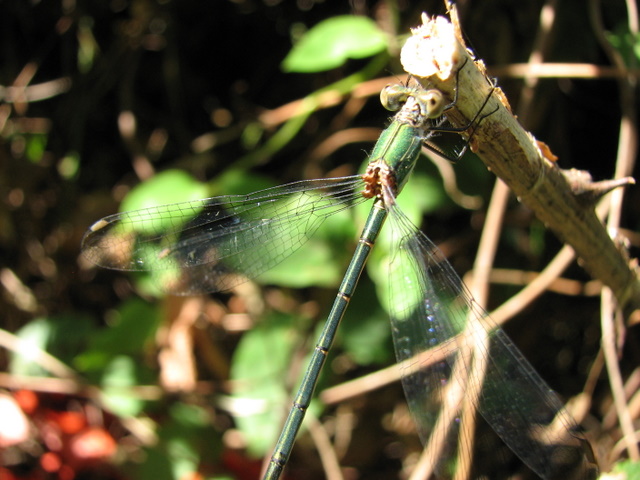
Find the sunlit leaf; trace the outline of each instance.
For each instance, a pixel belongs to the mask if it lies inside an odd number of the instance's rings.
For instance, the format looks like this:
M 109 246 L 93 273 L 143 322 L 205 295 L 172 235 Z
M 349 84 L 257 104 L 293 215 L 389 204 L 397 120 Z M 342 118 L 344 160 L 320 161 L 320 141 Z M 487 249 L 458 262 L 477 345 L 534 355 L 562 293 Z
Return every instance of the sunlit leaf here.
M 112 317 L 114 324 L 111 328 L 102 329 L 91 335 L 89 345 L 83 353 L 76 358 L 74 363 L 81 371 L 101 371 L 114 358 L 120 355 L 141 355 L 145 346 L 153 339 L 161 317 L 158 312 L 158 307 L 140 299 L 132 299 L 121 305 L 114 313 Z
M 331 18 L 321 22 L 308 31 L 294 47 L 284 60 L 282 66 L 283 70 L 289 72 L 309 73 L 323 71 L 339 67 L 349 59 L 359 59 L 372 56 L 385 50 L 387 46 L 387 38 L 384 32 L 379 29 L 374 21 L 366 17 L 346 15 Z
M 630 32 L 626 23 L 624 23 L 616 27 L 613 32 L 605 32 L 605 35 L 610 44 L 619 52 L 624 60 L 626 65 L 631 66 L 640 61 L 640 34 Z
M 80 154 L 76 151 L 70 151 L 62 158 L 58 164 L 58 171 L 63 178 L 70 179 L 76 177 L 79 170 L 80 162 Z
M 208 193 L 207 185 L 198 181 L 182 170 L 168 170 L 154 176 L 149 180 L 140 184 L 130 191 L 123 201 L 120 210 L 125 211 L 137 210 L 167 204 L 191 201 L 206 198 Z M 153 234 L 163 228 L 163 224 L 157 218 L 151 223 L 139 222 L 135 224 L 138 234 Z M 167 219 L 167 223 L 164 228 L 171 226 L 175 227 L 175 219 Z M 184 222 L 188 221 L 185 216 Z M 146 225 L 148 229 L 144 230 Z
M 252 192 L 256 192 L 276 185 L 272 180 L 262 175 L 240 169 L 232 169 L 224 171 L 221 175 L 216 177 L 209 182 L 213 195 L 235 195 L 246 194 Z
M 233 356 L 231 371 L 231 381 L 234 387 L 231 403 L 231 410 L 235 417 L 238 428 L 242 431 L 246 439 L 248 452 L 257 457 L 262 456 L 272 445 L 279 431 L 278 412 L 288 399 L 288 393 L 285 387 L 286 371 L 290 363 L 292 351 L 299 338 L 292 326 L 295 318 L 282 314 L 272 314 L 258 326 L 244 335 Z
M 11 374 L 41 376 L 51 373 L 37 361 L 41 351 L 47 352 L 69 365 L 76 354 L 84 349 L 88 338 L 90 338 L 94 327 L 92 321 L 86 317 L 76 315 L 70 316 L 46 317 L 33 320 L 16 332 L 16 336 L 21 340 L 19 348 L 11 354 L 9 369 Z
M 302 288 L 312 286 L 329 287 L 336 286 L 342 278 L 346 264 L 342 261 L 346 256 L 336 254 L 336 248 L 341 249 L 345 255 L 350 255 L 347 247 L 354 244 L 355 234 L 351 212 L 343 211 L 328 217 L 311 238 L 296 251 L 282 262 L 260 276 L 259 281 L 264 284 L 273 284 L 295 288 Z
M 407 289 L 397 292 L 393 305 L 390 298 L 390 282 L 399 281 L 406 272 L 412 272 L 411 265 L 412 260 L 406 252 L 395 250 L 394 233 L 389 226 L 384 225 L 367 264 L 367 270 L 376 287 L 378 298 L 383 308 L 388 312 L 410 309 L 410 305 L 414 305 L 421 300 L 420 288 Z M 398 204 L 407 217 L 416 225 L 420 225 L 423 215 L 432 211 L 443 205 L 446 199 L 436 181 L 424 174 L 419 174 L 414 182 L 413 176 L 406 184 L 401 195 L 397 199 Z M 368 209 L 363 204 L 358 207 L 360 222 L 363 222 Z
M 47 135 L 43 134 L 31 134 L 26 137 L 26 144 L 25 153 L 28 159 L 33 163 L 39 163 L 43 156 L 47 143 L 48 139 Z
M 124 417 L 136 416 L 142 411 L 145 405 L 145 401 L 138 397 L 131 388 L 140 383 L 139 379 L 140 375 L 140 366 L 132 357 L 126 356 L 119 356 L 114 358 L 106 365 L 102 378 L 102 402 L 104 406 L 117 415 Z
M 600 478 L 604 479 L 602 480 L 610 478 L 614 480 L 622 478 L 630 480 L 633 479 L 640 478 L 640 462 L 636 461 L 629 460 L 625 460 L 620 462 L 615 465 L 613 471 L 615 474 L 610 477 L 604 475 Z M 620 474 L 624 475 L 624 477 L 620 477 Z
M 359 282 L 358 287 L 350 302 L 349 307 L 341 324 L 339 338 L 344 349 L 358 365 L 368 365 L 374 363 L 384 363 L 390 360 L 393 350 L 391 342 L 391 334 L 388 314 L 380 307 L 375 294 L 375 287 L 368 278 L 362 278 Z

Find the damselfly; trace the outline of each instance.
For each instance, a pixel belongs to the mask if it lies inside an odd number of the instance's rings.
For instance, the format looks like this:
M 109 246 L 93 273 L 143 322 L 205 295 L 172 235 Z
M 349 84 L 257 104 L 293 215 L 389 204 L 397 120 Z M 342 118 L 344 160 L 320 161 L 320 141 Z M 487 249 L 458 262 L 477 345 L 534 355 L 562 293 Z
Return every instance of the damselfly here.
M 296 182 L 242 196 L 223 196 L 106 216 L 91 227 L 83 239 L 83 252 L 94 264 L 111 269 L 152 272 L 163 289 L 169 293 L 192 294 L 228 289 L 273 267 L 304 243 L 328 216 L 373 198 L 372 208 L 274 452 L 264 478 L 275 479 L 282 473 L 337 329 L 385 219 L 389 217 L 396 252 L 389 266 L 392 300 L 390 310 L 396 356 L 404 373 L 403 386 L 421 436 L 432 452 L 431 473 L 438 478 L 448 478 L 453 467 L 450 460 L 456 452 L 470 456 L 468 441 L 457 433 L 465 403 L 478 410 L 506 444 L 543 479 L 592 478 L 597 470 L 591 461 L 590 447 L 557 397 L 533 369 L 512 342 L 473 299 L 454 270 L 431 241 L 410 222 L 395 201 L 417 161 L 423 143 L 434 131 L 451 130 L 442 126 L 443 113 L 454 106 L 456 98 L 449 104 L 439 90 L 388 86 L 380 96 L 388 109 L 399 109 L 388 129 L 384 130 L 374 148 L 365 175 Z M 482 119 L 482 108 L 470 126 Z

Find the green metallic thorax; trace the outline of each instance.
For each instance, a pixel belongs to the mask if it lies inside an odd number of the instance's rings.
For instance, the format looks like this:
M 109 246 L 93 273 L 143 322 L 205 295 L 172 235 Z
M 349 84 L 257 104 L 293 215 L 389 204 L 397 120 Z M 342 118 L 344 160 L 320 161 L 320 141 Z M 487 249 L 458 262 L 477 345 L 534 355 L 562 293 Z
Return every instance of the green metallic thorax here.
M 394 120 L 390 126 L 383 131 L 372 152 L 369 167 L 373 166 L 381 161 L 385 162 L 389 170 L 394 173 L 395 185 L 395 196 L 399 193 L 413 169 L 421 150 L 423 129 L 395 120 Z
M 406 182 L 414 167 L 420 152 L 423 141 L 433 119 L 441 115 L 444 98 L 440 92 L 418 90 L 400 86 L 389 86 L 381 92 L 381 100 L 385 108 L 398 111 L 389 127 L 383 131 L 372 152 L 367 170 L 364 177 L 367 187 L 364 194 L 369 197 L 374 196 L 383 197 L 383 186 L 389 187 L 394 196 L 398 195 Z

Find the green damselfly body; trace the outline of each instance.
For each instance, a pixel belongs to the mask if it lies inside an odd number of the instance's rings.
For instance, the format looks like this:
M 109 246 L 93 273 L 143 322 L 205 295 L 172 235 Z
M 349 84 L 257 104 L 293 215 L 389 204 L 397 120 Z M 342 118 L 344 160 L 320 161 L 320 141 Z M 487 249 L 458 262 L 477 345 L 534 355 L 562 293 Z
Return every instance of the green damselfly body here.
M 440 91 L 400 86 L 387 87 L 380 96 L 387 108 L 398 111 L 376 143 L 365 175 L 296 182 L 241 196 L 224 196 L 115 214 L 96 222 L 85 235 L 82 252 L 95 264 L 111 269 L 156 272 L 158 284 L 168 293 L 193 294 L 225 290 L 274 266 L 305 242 L 328 216 L 373 198 L 373 203 L 361 235 L 265 473 L 264 479 L 278 479 L 286 464 L 332 342 L 383 223 L 389 221 L 396 253 L 389 267 L 391 295 L 390 316 L 396 356 L 403 371 L 403 387 L 422 440 L 433 453 L 429 476 L 450 479 L 451 459 L 458 454 L 470 456 L 469 443 L 458 432 L 465 400 L 477 409 L 510 449 L 542 479 L 595 478 L 596 472 L 589 446 L 553 391 L 542 380 L 503 331 L 472 298 L 457 274 L 432 242 L 412 224 L 395 202 L 417 161 L 424 142 L 434 131 L 472 131 L 487 113 L 479 112 L 467 129 L 444 128 L 442 115 L 455 105 L 458 89 L 456 84 L 455 97 L 449 104 Z

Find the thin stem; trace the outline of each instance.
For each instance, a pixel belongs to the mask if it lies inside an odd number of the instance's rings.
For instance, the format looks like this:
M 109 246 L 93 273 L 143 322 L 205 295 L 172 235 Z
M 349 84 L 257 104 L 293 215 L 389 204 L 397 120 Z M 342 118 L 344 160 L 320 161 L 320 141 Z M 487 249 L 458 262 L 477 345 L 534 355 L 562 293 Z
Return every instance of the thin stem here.
M 306 418 L 306 423 L 310 434 L 315 444 L 320 457 L 327 480 L 344 480 L 336 452 L 324 427 L 320 422 L 313 414 L 309 412 Z
M 640 460 L 640 450 L 638 446 L 638 436 L 636 435 L 634 425 L 626 401 L 621 373 L 618 364 L 618 356 L 616 346 L 616 339 L 613 315 L 614 310 L 613 303 L 613 298 L 610 289 L 603 289 L 601 305 L 602 329 L 602 344 L 613 397 L 620 422 L 621 429 L 624 435 L 624 439 L 630 458 L 634 461 Z

